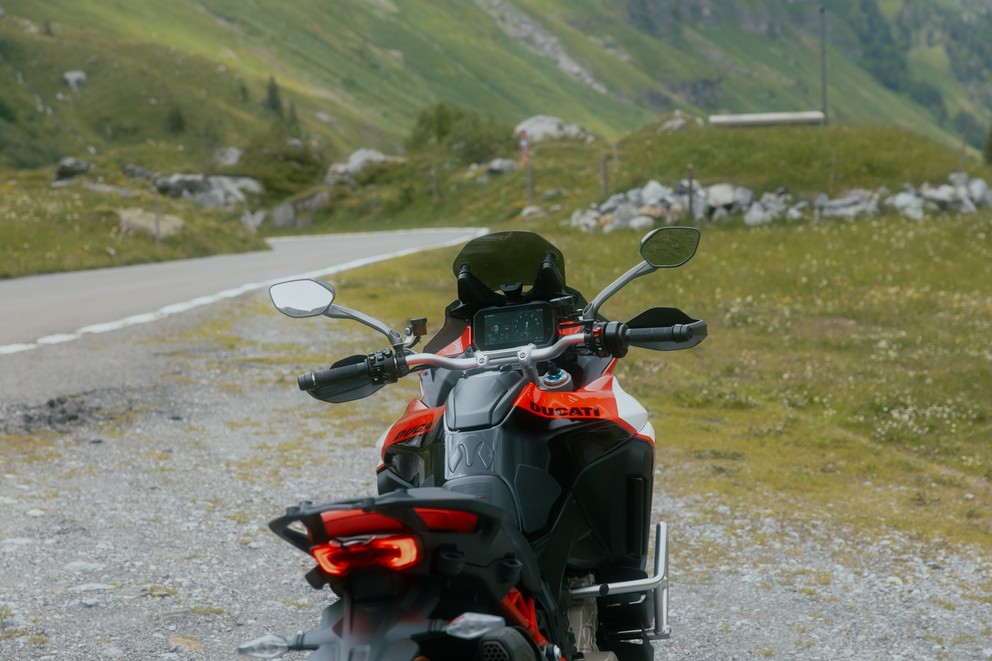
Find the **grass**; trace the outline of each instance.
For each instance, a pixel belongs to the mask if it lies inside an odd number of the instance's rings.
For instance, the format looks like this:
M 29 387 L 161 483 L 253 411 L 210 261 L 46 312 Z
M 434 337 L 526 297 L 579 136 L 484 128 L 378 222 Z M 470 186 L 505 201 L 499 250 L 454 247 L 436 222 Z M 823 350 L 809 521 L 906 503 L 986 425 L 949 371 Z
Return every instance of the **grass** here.
M 967 217 L 937 217 L 921 223 L 892 217 L 864 221 L 771 226 L 755 230 L 737 226 L 706 228 L 699 254 L 688 266 L 637 281 L 609 302 L 603 310 L 610 318 L 625 319 L 652 305 L 673 305 L 709 322 L 710 339 L 692 351 L 659 354 L 636 350 L 617 370 L 626 387 L 651 410 L 659 436 L 657 458 L 666 490 L 679 494 L 704 494 L 713 501 L 815 525 L 827 521 L 864 531 L 907 530 L 921 537 L 992 545 L 992 447 L 987 443 L 992 427 L 992 369 L 992 242 L 992 214 Z M 453 297 L 449 264 L 456 250 L 414 256 L 336 276 L 340 303 L 366 311 L 398 326 L 408 316 L 434 313 L 432 328 L 439 328 L 438 313 Z M 624 233 L 596 237 L 548 225 L 542 232 L 565 252 L 570 282 L 589 296 L 636 260 L 636 236 Z
M 244 229 L 235 213 L 203 210 L 195 205 L 166 199 L 156 200 L 149 193 L 125 200 L 75 187 L 39 193 L 31 184 L 0 184 L 0 278 L 40 273 L 106 267 L 268 248 L 264 242 Z M 163 214 L 174 214 L 184 219 L 186 225 L 176 236 L 165 238 L 157 245 L 154 236 L 139 232 L 122 232 L 117 209 L 136 206 L 152 211 L 159 204 Z

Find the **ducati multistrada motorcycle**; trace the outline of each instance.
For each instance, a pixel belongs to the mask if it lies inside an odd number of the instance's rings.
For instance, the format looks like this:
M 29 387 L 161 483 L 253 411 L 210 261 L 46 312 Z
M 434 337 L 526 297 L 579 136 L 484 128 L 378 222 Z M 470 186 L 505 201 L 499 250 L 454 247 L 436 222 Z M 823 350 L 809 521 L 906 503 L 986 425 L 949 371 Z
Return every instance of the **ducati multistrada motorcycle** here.
M 640 242 L 641 261 L 588 302 L 566 283 L 563 253 L 536 233 L 516 231 L 485 235 L 466 243 L 453 264 L 458 298 L 446 308 L 444 325 L 419 354 L 411 349 L 426 333 L 426 319 L 412 319 L 404 332 L 335 302 L 331 285 L 309 279 L 280 283 L 269 289 L 275 307 L 290 317 L 323 316 L 355 320 L 387 336 L 389 348 L 340 360 L 329 369 L 299 376 L 299 387 L 321 401 L 336 403 L 364 398 L 411 372 L 419 374 L 421 393 L 379 441 L 378 495 L 322 504 L 302 502 L 268 524 L 277 535 L 316 560 L 306 579 L 316 590 L 328 586 L 340 598 L 325 608 L 318 628 L 291 636 L 268 635 L 239 647 L 240 654 L 254 658 L 277 658 L 289 651 L 311 651 L 310 661 L 574 660 L 620 661 L 653 659 L 652 641 L 669 637 L 667 526 L 655 525 L 652 563 L 648 559 L 654 463 L 654 432 L 644 408 L 621 388 L 612 371 L 631 346 L 660 351 L 691 348 L 706 338 L 706 324 L 672 307 L 652 307 L 624 324 L 599 315 L 602 304 L 631 281 L 661 268 L 680 266 L 694 256 L 700 236 L 696 228 L 668 227 L 651 232 Z

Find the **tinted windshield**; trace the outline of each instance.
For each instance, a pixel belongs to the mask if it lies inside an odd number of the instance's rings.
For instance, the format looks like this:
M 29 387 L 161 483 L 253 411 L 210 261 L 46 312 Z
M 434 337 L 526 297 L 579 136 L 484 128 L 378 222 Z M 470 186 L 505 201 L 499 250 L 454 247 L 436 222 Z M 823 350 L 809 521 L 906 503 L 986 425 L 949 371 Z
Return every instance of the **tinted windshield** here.
M 466 244 L 454 261 L 453 272 L 457 276 L 463 265 L 468 265 L 472 274 L 492 290 L 497 290 L 501 285 L 519 283 L 527 286 L 533 283 L 545 258 L 551 255 L 559 272 L 564 280 L 565 276 L 564 258 L 561 251 L 540 236 L 531 232 L 519 231 L 511 231 L 486 235 L 475 239 Z

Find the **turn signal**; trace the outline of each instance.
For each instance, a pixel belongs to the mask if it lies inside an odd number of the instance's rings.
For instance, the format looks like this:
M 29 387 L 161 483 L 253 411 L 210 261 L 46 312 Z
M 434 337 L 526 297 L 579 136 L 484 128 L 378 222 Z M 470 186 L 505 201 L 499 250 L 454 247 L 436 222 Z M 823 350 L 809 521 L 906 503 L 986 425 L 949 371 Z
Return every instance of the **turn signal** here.
M 341 542 L 333 541 L 313 547 L 310 552 L 322 570 L 333 576 L 344 576 L 354 569 L 378 567 L 384 569 L 399 570 L 406 569 L 419 563 L 421 559 L 421 548 L 415 537 L 407 535 L 399 535 Z

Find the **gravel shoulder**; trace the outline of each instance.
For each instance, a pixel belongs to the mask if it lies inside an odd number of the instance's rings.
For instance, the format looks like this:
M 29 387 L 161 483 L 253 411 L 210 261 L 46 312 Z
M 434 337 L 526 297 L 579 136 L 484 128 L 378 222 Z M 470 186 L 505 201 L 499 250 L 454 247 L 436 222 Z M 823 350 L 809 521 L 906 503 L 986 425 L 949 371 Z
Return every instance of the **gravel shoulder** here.
M 269 533 L 265 522 L 301 499 L 326 500 L 373 492 L 376 437 L 416 391 L 414 383 L 384 390 L 364 405 L 332 407 L 307 398 L 295 389 L 295 374 L 329 359 L 377 347 L 375 336 L 344 322 L 287 320 L 270 309 L 263 294 L 255 293 L 146 325 L 0 358 L 0 659 L 234 659 L 237 644 L 270 631 L 288 633 L 314 625 L 331 594 L 312 591 L 302 579 L 310 561 Z M 782 522 L 761 511 L 735 511 L 711 505 L 704 495 L 674 497 L 659 492 L 655 508 L 672 526 L 672 641 L 657 644 L 657 658 L 708 659 L 785 658 L 822 659 L 992 659 L 992 561 L 974 549 L 916 540 L 894 532 L 863 539 L 826 521 L 818 525 Z

